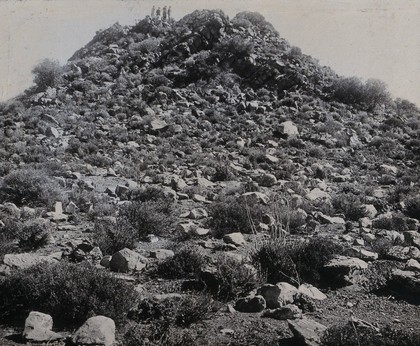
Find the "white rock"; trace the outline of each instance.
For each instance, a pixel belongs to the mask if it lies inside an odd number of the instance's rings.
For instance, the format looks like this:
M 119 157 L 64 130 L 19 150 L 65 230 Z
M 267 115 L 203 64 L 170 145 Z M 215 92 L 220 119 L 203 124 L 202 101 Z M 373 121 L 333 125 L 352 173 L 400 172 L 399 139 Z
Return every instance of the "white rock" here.
M 113 320 L 107 317 L 103 316 L 94 316 L 96 317 L 89 318 L 76 332 L 72 337 L 72 342 L 76 345 L 84 345 L 107 346 L 111 346 L 115 341 L 115 324 Z

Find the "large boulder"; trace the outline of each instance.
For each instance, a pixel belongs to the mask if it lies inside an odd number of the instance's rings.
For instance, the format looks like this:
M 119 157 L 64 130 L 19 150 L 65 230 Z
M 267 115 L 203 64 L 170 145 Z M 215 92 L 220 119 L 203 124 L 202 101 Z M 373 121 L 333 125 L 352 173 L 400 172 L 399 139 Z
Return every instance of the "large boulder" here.
M 362 275 L 364 271 L 368 268 L 368 263 L 358 258 L 343 256 L 337 256 L 330 260 L 324 267 L 324 278 L 331 284 L 335 286 L 344 286 L 349 285 L 356 284 L 360 283 L 363 279 Z
M 103 316 L 94 316 L 96 317 L 89 318 L 76 332 L 72 337 L 73 344 L 78 345 L 110 346 L 114 344 L 115 340 L 115 324 L 113 320 L 107 317 Z
M 3 264 L 13 269 L 25 269 L 37 264 L 42 263 L 56 263 L 60 260 L 62 256 L 62 252 L 59 252 L 46 256 L 33 253 L 9 254 L 4 255 Z
M 23 339 L 28 341 L 39 342 L 48 342 L 62 339 L 64 337 L 59 334 L 52 331 L 53 324 L 53 320 L 50 315 L 35 311 L 31 311 L 25 321 L 25 325 L 24 330 L 22 334 Z
M 420 277 L 419 273 L 414 271 L 402 270 L 396 269 L 392 274 L 392 279 L 395 285 L 396 284 L 404 288 L 410 293 L 415 295 L 419 295 L 420 293 Z
M 262 286 L 258 289 L 257 294 L 263 296 L 267 304 L 267 308 L 275 309 L 288 304 L 293 303 L 296 295 L 298 291 L 295 287 L 285 282 L 280 282 L 275 285 L 271 284 L 266 284 Z
M 395 245 L 397 246 L 393 246 L 386 252 L 386 256 L 390 259 L 400 261 L 406 261 L 410 259 L 414 259 L 419 260 L 420 258 L 420 251 L 417 247 L 411 246 L 406 247 Z
M 405 242 L 408 244 L 408 245 L 418 247 L 416 248 L 420 249 L 420 233 L 419 233 L 416 231 L 407 231 L 403 233 Z
M 241 298 L 237 300 L 235 305 L 235 309 L 240 312 L 252 312 L 254 313 L 263 311 L 266 307 L 266 303 L 265 299 L 261 296 L 259 295 L 255 295 L 257 296 L 251 296 L 243 298 Z
M 296 340 L 302 345 L 313 346 L 317 346 L 321 345 L 321 339 L 327 328 L 323 325 L 311 319 L 304 318 L 302 319 L 292 320 L 288 320 L 288 324 Z
M 147 259 L 143 256 L 134 251 L 127 248 L 125 248 L 112 255 L 110 263 L 110 269 L 115 272 L 119 272 L 126 273 L 133 271 L 140 271 L 145 268 L 147 263 Z

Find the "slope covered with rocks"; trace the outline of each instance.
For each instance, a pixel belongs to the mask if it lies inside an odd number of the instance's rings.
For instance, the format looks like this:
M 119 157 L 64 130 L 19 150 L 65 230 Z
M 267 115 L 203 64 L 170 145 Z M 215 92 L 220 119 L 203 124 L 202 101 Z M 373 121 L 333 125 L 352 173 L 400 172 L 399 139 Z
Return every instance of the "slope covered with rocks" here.
M 386 345 L 419 344 L 420 238 L 418 231 L 420 212 L 418 163 L 420 151 L 419 109 L 407 100 L 392 100 L 381 81 L 341 77 L 288 43 L 260 14 L 243 12 L 230 19 L 222 11 L 195 11 L 178 21 L 147 17 L 131 27 L 114 26 L 99 32 L 62 67 L 47 60 L 34 69 L 36 86 L 17 98 L 0 105 L 0 262 L 0 313 L 3 341 L 13 343 L 10 328 L 18 334 L 26 321 L 22 339 L 62 343 L 69 330 L 81 328 L 66 339 L 75 344 L 112 344 L 115 330 L 120 345 L 246 345 L 294 345 L 298 340 L 307 345 L 353 345 L 375 343 L 380 336 Z

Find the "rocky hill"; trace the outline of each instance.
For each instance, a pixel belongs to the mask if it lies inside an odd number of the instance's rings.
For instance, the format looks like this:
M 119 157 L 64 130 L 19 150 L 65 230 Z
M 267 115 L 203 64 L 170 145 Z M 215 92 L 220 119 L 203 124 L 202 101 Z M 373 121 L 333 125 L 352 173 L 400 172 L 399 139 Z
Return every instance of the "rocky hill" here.
M 0 299 L 1 343 L 9 345 L 35 341 L 82 345 L 111 345 L 115 339 L 118 345 L 266 345 L 371 345 L 420 345 L 419 308 L 420 276 L 419 109 L 407 100 L 393 100 L 381 81 L 342 77 L 287 42 L 261 15 L 243 11 L 230 20 L 222 11 L 195 11 L 178 21 L 147 17 L 130 28 L 118 24 L 99 32 L 62 67 L 49 59 L 34 68 L 35 86 L 18 97 L 0 105 Z

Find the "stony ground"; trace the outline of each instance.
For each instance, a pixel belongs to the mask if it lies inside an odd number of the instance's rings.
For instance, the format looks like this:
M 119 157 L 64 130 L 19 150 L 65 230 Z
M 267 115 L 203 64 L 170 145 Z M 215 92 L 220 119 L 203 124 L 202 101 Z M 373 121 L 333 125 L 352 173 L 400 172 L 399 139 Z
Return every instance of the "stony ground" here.
M 25 270 L 32 276 L 31 267 L 45 275 L 59 267 L 56 276 L 81 269 L 106 280 L 102 287 L 90 286 L 97 296 L 125 309 L 122 314 L 134 315 L 116 328 L 117 343 L 131 345 L 143 344 L 294 345 L 300 334 L 308 345 L 320 344 L 321 329 L 352 321 L 354 327 L 378 333 L 383 326 L 419 335 L 420 249 L 419 219 L 420 215 L 418 152 L 420 134 L 419 109 L 407 100 L 392 100 L 380 82 L 342 78 L 281 38 L 271 25 L 257 14 L 243 13 L 230 20 L 220 11 L 197 11 L 177 22 L 148 17 L 129 29 L 116 25 L 99 33 L 62 68 L 48 61 L 38 69 L 40 76 L 48 72 L 55 78 L 0 106 L 0 222 L 1 345 L 12 345 L 32 342 L 21 338 L 25 318 L 35 307 L 53 315 L 55 331 L 72 336 L 83 323 L 72 315 L 72 326 L 55 327 L 61 316 L 52 302 L 62 287 L 57 287 L 41 299 L 34 291 L 40 277 L 21 289 L 34 299 L 28 303 L 6 284 Z M 81 297 L 89 275 L 78 274 L 70 280 L 66 277 L 55 278 L 70 292 Z M 191 314 L 204 293 L 211 305 L 202 304 L 203 315 L 186 326 L 177 320 L 184 308 Z M 271 259 L 278 267 L 270 271 L 269 263 L 252 259 L 265 246 L 275 246 L 276 252 Z M 160 329 L 162 340 L 141 329 L 130 344 L 126 331 L 144 327 Z M 113 312 L 97 303 L 82 318 Z M 293 332 L 293 324 L 308 323 L 313 333 Z M 131 302 L 108 288 L 111 283 L 133 297 Z M 88 299 L 65 306 L 69 309 L 93 303 Z M 41 331 L 50 334 L 52 321 L 44 316 L 47 322 Z M 225 284 L 233 283 L 224 297 L 219 290 Z M 278 318 L 265 317 L 270 306 Z M 144 303 L 151 310 L 136 311 Z

